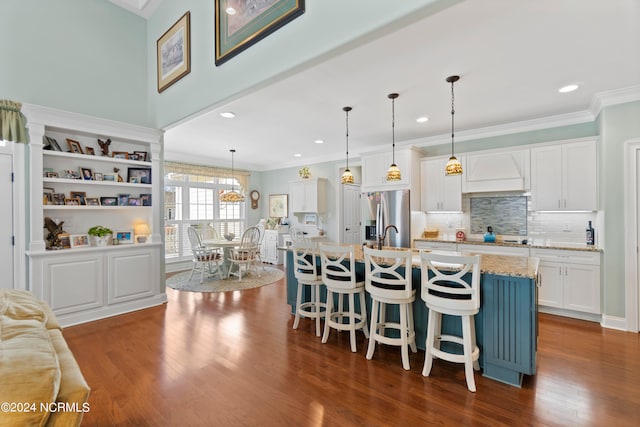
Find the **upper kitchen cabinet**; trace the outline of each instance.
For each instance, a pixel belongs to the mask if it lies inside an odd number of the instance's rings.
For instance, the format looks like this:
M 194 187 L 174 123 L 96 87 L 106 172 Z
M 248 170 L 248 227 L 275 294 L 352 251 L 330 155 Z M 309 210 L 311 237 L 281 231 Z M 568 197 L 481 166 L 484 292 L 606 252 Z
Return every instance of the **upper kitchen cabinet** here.
M 452 176 L 446 176 L 444 170 L 449 157 L 445 158 L 424 160 L 421 161 L 421 210 L 426 212 L 441 211 L 462 211 L 462 206 L 461 187 L 462 175 Z
M 290 182 L 291 206 L 292 213 L 305 212 L 321 213 L 326 211 L 326 188 L 327 180 L 323 178 L 318 178 L 314 179 L 306 179 Z
M 464 171 L 462 182 L 462 193 L 502 191 L 523 191 L 530 188 L 530 149 L 518 149 L 516 150 L 504 150 L 471 154 L 463 156 Z
M 410 148 L 396 149 L 395 156 L 395 162 L 401 172 L 401 180 L 388 182 L 386 179 L 386 173 L 393 161 L 393 156 L 391 151 L 383 153 L 379 153 L 362 156 L 362 192 L 368 192 L 407 189 L 412 190 L 411 202 L 412 210 L 420 210 L 420 153 L 410 146 Z
M 596 140 L 590 140 L 535 147 L 531 149 L 532 179 L 531 194 L 532 210 L 543 211 L 566 211 L 570 210 L 591 211 L 597 210 L 597 173 Z

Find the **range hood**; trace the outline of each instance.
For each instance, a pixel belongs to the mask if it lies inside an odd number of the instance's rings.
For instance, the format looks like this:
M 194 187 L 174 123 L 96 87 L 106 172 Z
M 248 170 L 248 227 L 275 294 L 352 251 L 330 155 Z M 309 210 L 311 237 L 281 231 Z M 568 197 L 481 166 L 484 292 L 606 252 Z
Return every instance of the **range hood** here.
M 470 193 L 514 191 L 524 191 L 530 189 L 530 149 L 523 149 L 479 154 L 471 154 L 463 157 L 464 172 L 462 183 L 462 193 Z

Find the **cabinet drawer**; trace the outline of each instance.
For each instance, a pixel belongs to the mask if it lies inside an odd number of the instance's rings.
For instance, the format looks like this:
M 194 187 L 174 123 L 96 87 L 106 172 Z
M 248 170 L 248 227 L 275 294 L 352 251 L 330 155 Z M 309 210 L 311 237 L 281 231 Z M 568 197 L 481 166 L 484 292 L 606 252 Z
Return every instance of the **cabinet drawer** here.
M 600 253 L 598 252 L 576 251 L 551 249 L 539 249 L 531 249 L 531 256 L 539 258 L 541 262 L 558 262 L 580 264 L 585 264 L 599 266 L 600 264 Z
M 458 251 L 485 254 L 516 256 L 529 257 L 529 248 L 527 247 L 496 246 L 486 245 L 464 244 L 458 244 Z
M 415 240 L 414 247 L 417 249 L 441 250 L 452 251 L 457 251 L 457 243 L 438 242 L 416 241 Z

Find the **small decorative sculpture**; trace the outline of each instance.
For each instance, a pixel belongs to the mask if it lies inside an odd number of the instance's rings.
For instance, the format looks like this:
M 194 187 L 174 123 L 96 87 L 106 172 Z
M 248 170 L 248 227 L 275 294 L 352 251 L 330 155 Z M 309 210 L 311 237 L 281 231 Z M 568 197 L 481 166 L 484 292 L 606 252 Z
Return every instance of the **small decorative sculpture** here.
M 117 179 L 117 182 L 123 182 L 123 178 L 118 173 L 120 169 L 115 167 L 114 166 L 113 170 L 116 175 Z
M 52 219 L 48 217 L 45 217 L 44 222 L 45 227 L 49 232 L 46 238 L 47 244 L 47 248 L 57 248 L 62 247 L 59 237 L 59 235 L 66 232 L 62 228 L 64 221 L 57 223 Z
M 111 143 L 111 139 L 107 139 L 106 141 L 101 141 L 103 140 L 98 139 L 98 143 L 102 151 L 102 155 L 105 156 L 109 156 L 109 146 Z

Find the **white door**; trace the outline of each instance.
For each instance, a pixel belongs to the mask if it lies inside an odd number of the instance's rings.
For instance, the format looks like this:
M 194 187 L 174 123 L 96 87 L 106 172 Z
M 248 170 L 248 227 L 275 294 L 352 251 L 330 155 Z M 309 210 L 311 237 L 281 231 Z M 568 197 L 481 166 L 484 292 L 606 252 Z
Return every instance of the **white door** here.
M 361 243 L 360 238 L 360 187 L 356 185 L 350 185 L 346 184 L 342 185 L 343 201 L 343 219 L 342 242 L 349 244 L 357 244 Z
M 14 261 L 13 256 L 13 202 L 12 181 L 11 177 L 12 171 L 12 156 L 7 154 L 0 153 L 0 200 L 10 205 L 0 210 L 0 271 L 2 271 L 3 279 L 0 283 L 0 287 L 5 288 L 13 288 L 14 277 L 13 272 Z

